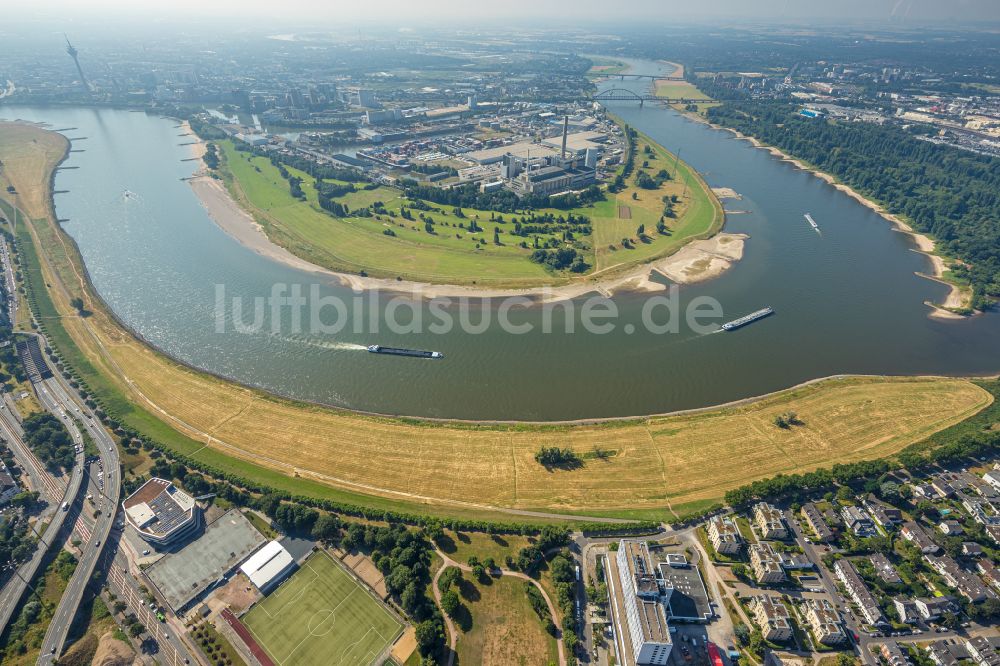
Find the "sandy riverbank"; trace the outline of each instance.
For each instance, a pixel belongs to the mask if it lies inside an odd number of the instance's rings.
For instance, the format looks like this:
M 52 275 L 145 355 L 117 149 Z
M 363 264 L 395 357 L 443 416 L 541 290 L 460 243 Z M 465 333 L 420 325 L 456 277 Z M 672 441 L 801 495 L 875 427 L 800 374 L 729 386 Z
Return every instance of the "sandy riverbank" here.
M 687 284 L 705 281 L 719 276 L 742 258 L 746 234 L 719 233 L 710 238 L 689 243 L 673 254 L 636 267 L 620 274 L 604 279 L 583 279 L 566 285 L 537 287 L 521 289 L 493 289 L 473 286 L 421 283 L 343 273 L 321 267 L 297 256 L 269 239 L 260 224 L 233 199 L 221 181 L 210 176 L 203 166 L 188 182 L 213 221 L 224 231 L 246 247 L 270 259 L 303 271 L 324 276 L 341 285 L 357 291 L 376 290 L 407 294 L 425 298 L 495 298 L 521 296 L 544 302 L 560 301 L 595 293 L 608 296 L 621 292 L 654 292 L 666 290 L 667 286 L 653 279 L 658 274 L 677 284 Z M 197 151 L 198 156 L 205 154 L 204 142 L 199 141 Z
M 699 117 L 695 119 L 708 124 L 714 128 L 727 131 L 759 148 L 765 149 L 773 155 L 823 180 L 875 212 L 894 225 L 895 230 L 910 236 L 917 246 L 914 250 L 928 257 L 932 264 L 933 274 L 916 273 L 921 276 L 949 286 L 950 291 L 942 304 L 926 303 L 932 310 L 929 316 L 942 319 L 961 319 L 965 316 L 953 312 L 951 308 L 961 308 L 969 306 L 965 295 L 959 287 L 942 279 L 948 268 L 943 258 L 935 252 L 935 243 L 931 238 L 915 231 L 912 227 L 897 216 L 888 212 L 879 204 L 867 198 L 849 186 L 839 182 L 830 174 L 815 169 L 775 147 L 763 143 L 757 139 L 733 129 L 710 123 Z

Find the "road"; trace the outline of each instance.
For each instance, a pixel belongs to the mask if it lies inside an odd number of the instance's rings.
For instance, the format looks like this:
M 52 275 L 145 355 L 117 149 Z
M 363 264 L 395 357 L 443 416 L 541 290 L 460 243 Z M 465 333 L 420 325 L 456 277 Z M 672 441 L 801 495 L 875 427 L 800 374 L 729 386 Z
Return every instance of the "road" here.
M 59 509 L 65 504 L 73 505 L 78 497 L 83 478 L 83 452 L 78 455 L 68 483 L 63 486 L 48 473 L 23 441 L 19 423 L 3 400 L 0 404 L 0 429 L 10 445 L 12 451 L 22 467 L 38 485 L 40 496 L 49 497 L 50 506 L 54 507 L 49 524 L 40 539 L 32 558 L 21 566 L 0 593 L 0 633 L 6 627 L 27 587 L 27 581 L 32 580 L 37 573 L 46 552 L 54 543 L 61 543 L 59 535 L 68 516 L 77 512 L 77 506 L 66 510 Z
M 75 572 L 70 580 L 51 621 L 43 643 L 38 664 L 52 663 L 63 651 L 67 635 L 77 610 L 95 570 L 112 529 L 120 498 L 121 472 L 116 444 L 75 391 L 62 383 L 61 378 L 55 377 L 44 380 L 37 389 L 44 404 L 54 413 L 59 413 L 77 442 L 83 443 L 83 439 L 76 424 L 80 422 L 99 450 L 100 467 L 104 472 L 103 490 L 94 495 L 99 511 L 94 527 L 81 544 L 81 554 Z
M 141 590 L 142 583 L 131 574 L 128 568 L 128 561 L 122 550 L 116 546 L 121 534 L 116 529 L 111 536 L 115 546 L 106 551 L 102 564 L 108 568 L 107 582 L 110 590 L 127 606 L 129 611 L 135 614 L 157 645 L 159 652 L 156 656 L 158 661 L 175 666 L 182 664 L 197 664 L 202 662 L 196 657 L 196 651 L 182 640 L 183 628 L 180 622 L 169 624 L 159 622 L 153 610 L 146 605 L 144 596 Z

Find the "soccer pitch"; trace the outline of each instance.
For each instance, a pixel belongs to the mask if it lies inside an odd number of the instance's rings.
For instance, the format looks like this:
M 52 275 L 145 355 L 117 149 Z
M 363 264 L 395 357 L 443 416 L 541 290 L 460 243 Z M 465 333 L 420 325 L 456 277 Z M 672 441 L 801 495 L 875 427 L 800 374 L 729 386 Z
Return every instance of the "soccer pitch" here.
M 325 552 L 317 552 L 308 559 L 292 577 L 250 610 L 241 620 L 278 665 L 368 666 L 395 640 L 402 628 L 402 624 Z

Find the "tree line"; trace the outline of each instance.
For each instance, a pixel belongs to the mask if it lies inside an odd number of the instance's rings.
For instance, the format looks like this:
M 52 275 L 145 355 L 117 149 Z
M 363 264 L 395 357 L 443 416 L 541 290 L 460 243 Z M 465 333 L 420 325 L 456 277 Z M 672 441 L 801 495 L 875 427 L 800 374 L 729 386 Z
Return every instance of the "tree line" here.
M 522 210 L 553 208 L 567 210 L 604 200 L 605 196 L 600 187 L 592 185 L 580 192 L 557 196 L 530 194 L 520 197 L 512 191 L 504 189 L 482 192 L 476 184 L 472 183 L 446 188 L 418 184 L 414 181 L 405 181 L 404 190 L 408 198 L 422 200 L 448 206 L 495 211 L 501 213 L 512 214 Z
M 864 195 L 882 203 L 888 212 L 905 217 L 917 231 L 932 235 L 942 252 L 959 260 L 951 269 L 956 278 L 969 283 L 973 290 L 972 307 L 979 310 L 991 307 L 1000 294 L 1000 159 L 922 140 L 915 133 L 895 126 L 861 122 L 851 123 L 801 118 L 796 106 L 781 102 L 725 102 L 706 111 L 711 121 L 737 130 L 783 150 L 834 176 Z

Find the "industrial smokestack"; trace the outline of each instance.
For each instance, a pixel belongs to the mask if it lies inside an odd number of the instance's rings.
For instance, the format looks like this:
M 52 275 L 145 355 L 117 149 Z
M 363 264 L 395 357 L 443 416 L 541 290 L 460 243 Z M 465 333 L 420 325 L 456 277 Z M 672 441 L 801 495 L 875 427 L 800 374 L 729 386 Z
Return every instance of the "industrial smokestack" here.
M 564 123 L 562 139 L 561 150 L 561 158 L 565 159 L 566 155 L 567 145 L 568 123 L 568 116 L 564 116 Z

